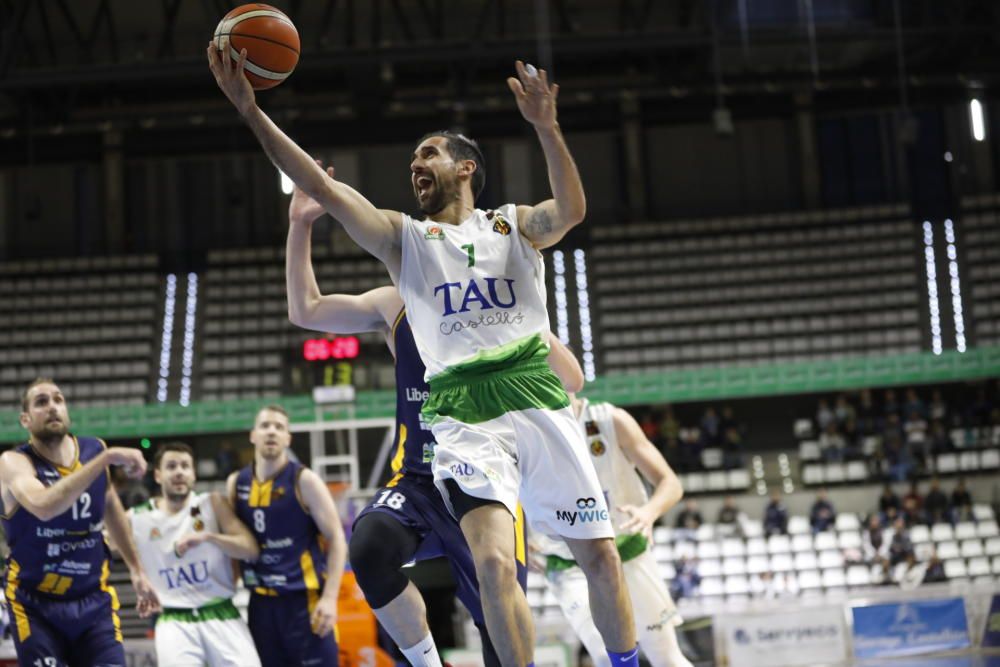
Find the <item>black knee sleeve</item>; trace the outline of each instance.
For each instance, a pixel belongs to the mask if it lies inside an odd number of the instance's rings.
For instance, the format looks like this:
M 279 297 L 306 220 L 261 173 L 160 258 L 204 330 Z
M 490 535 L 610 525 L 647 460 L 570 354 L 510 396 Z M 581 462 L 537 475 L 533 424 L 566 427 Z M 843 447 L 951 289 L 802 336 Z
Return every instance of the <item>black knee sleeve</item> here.
M 349 556 L 352 569 L 369 605 L 374 609 L 381 608 L 401 594 L 410 581 L 400 570 L 403 565 L 411 560 L 420 543 L 420 535 L 385 513 L 372 512 L 359 519 L 355 526 L 349 544 Z

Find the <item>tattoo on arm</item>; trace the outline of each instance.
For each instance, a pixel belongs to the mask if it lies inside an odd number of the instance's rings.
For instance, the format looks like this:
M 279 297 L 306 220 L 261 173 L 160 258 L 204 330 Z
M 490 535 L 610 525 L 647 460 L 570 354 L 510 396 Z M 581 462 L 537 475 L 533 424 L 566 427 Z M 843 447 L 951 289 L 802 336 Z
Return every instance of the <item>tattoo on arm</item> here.
M 539 207 L 533 210 L 527 222 L 527 228 L 531 235 L 537 235 L 539 236 L 550 233 L 553 229 L 551 215 L 544 209 Z

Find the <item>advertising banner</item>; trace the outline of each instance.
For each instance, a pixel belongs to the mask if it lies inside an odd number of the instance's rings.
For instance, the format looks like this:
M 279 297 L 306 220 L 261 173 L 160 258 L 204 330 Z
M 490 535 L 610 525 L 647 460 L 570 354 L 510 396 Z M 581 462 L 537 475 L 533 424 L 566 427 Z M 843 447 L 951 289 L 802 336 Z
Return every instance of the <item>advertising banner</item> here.
M 728 664 L 734 667 L 795 667 L 839 663 L 845 660 L 847 655 L 844 615 L 841 607 L 822 607 L 813 609 L 809 608 L 788 612 L 731 617 L 725 620 L 725 641 Z
M 854 630 L 854 654 L 859 659 L 909 656 L 970 648 L 970 643 L 964 601 L 960 598 L 938 600 L 926 600 L 858 607 L 853 608 Z

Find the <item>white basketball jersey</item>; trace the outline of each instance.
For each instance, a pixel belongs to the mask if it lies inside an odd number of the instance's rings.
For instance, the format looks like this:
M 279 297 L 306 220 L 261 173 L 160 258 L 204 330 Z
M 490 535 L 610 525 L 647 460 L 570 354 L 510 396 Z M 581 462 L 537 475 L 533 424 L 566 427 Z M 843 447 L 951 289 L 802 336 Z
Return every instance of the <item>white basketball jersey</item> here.
M 426 378 L 431 378 L 447 368 L 472 359 L 477 355 L 549 330 L 542 256 L 518 230 L 515 205 L 507 204 L 494 211 L 475 210 L 461 225 L 416 220 L 403 214 L 401 273 L 398 286 L 415 340 L 427 370 Z
M 608 403 L 589 403 L 586 399 L 582 399 L 583 405 L 578 418 L 581 427 L 584 431 L 589 451 L 610 511 L 612 523 L 615 528 L 616 535 L 620 534 L 619 525 L 630 518 L 621 512 L 620 508 L 625 505 L 641 506 L 649 500 L 645 484 L 634 465 L 626 456 L 618 444 L 613 419 L 614 406 Z
M 174 546 L 183 536 L 200 531 L 218 532 L 219 528 L 212 506 L 210 494 L 200 494 L 192 492 L 184 509 L 172 516 L 157 507 L 164 502 L 162 498 L 156 498 L 129 510 L 133 535 L 141 562 L 164 608 L 197 608 L 218 600 L 230 598 L 235 594 L 235 586 L 232 560 L 215 545 L 203 543 L 187 551 L 181 559 L 175 555 Z
M 629 461 L 618 444 L 613 419 L 614 406 L 607 403 L 592 404 L 582 398 L 583 405 L 578 416 L 578 422 L 585 435 L 589 451 L 611 514 L 611 520 L 616 536 L 623 535 L 619 526 L 630 518 L 619 509 L 625 505 L 641 506 L 649 500 L 645 484 L 633 463 Z M 541 553 L 554 555 L 571 560 L 573 555 L 563 541 L 532 532 L 532 546 Z

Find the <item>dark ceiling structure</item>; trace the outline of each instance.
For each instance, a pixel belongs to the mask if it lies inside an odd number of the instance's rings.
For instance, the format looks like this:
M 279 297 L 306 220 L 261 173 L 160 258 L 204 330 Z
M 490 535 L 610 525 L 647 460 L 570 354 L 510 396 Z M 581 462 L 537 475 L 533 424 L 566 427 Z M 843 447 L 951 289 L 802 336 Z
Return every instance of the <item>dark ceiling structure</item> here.
M 1000 33 L 1000 3 L 989 0 L 512 0 L 274 0 L 273 4 L 289 14 L 301 33 L 302 53 L 297 71 L 279 88 L 258 94 L 260 104 L 303 139 L 337 145 L 412 139 L 413 127 L 468 126 L 481 136 L 517 132 L 520 125 L 504 81 L 517 57 L 549 68 L 561 85 L 560 112 L 575 127 L 615 128 L 629 115 L 653 123 L 714 119 L 723 131 L 728 118 L 878 107 L 901 108 L 987 96 L 1000 77 L 997 38 Z M 121 136 L 126 153 L 177 154 L 248 148 L 252 139 L 238 128 L 232 109 L 215 86 L 205 62 L 205 48 L 220 17 L 239 3 L 222 0 L 0 0 L 0 164 L 29 164 L 36 161 L 98 158 L 109 133 Z

